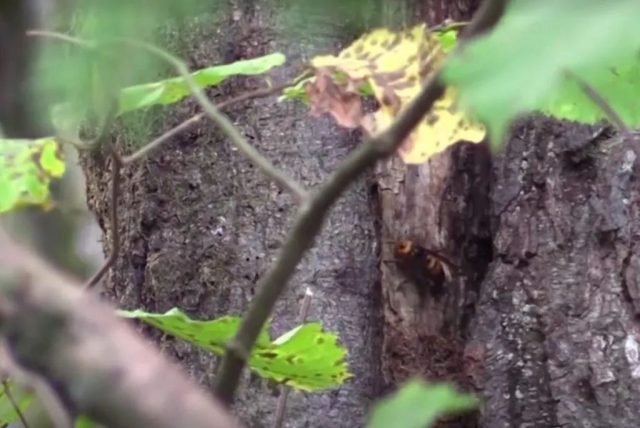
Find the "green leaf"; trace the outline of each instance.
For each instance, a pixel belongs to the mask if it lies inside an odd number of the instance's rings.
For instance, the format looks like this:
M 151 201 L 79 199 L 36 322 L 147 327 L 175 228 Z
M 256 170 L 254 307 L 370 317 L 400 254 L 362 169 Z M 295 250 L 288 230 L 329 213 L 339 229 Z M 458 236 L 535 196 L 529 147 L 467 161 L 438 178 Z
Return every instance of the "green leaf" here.
M 175 77 L 156 82 L 132 86 L 122 89 L 119 100 L 119 115 L 139 109 L 145 108 L 155 105 L 166 105 L 175 103 L 190 95 L 191 91 L 186 81 L 181 77 Z M 201 69 L 191 74 L 199 87 L 204 88 L 217 85 L 230 77 L 238 75 L 258 75 L 263 74 L 275 67 L 284 64 L 286 57 L 280 53 L 274 53 L 269 55 L 247 60 L 243 60 L 228 64 Z
M 278 99 L 278 101 L 291 100 L 298 100 L 308 105 L 309 99 L 305 86 L 308 83 L 316 79 L 312 76 L 307 78 L 303 79 L 296 84 L 292 86 L 288 87 L 283 90 L 282 95 Z
M 423 428 L 431 425 L 438 417 L 448 414 L 452 414 L 473 409 L 478 406 L 478 400 L 473 396 L 456 392 L 452 386 L 446 384 L 430 385 L 420 380 L 411 380 L 392 396 L 379 402 L 373 410 L 369 423 L 367 428 L 385 428 L 389 427 L 400 428 Z
M 86 118 L 104 118 L 105 109 L 111 109 L 122 88 L 136 82 L 148 82 L 168 69 L 166 62 L 155 56 L 147 54 L 136 46 L 114 43 L 114 39 L 142 40 L 174 51 L 177 38 L 157 30 L 169 21 L 176 23 L 195 18 L 207 21 L 204 25 L 214 28 L 231 12 L 226 2 L 214 0 L 217 4 L 214 8 L 211 1 L 205 2 L 194 0 L 154 0 L 151 7 L 149 2 L 137 0 L 110 0 L 106 1 L 83 1 L 75 3 L 72 26 L 65 13 L 47 14 L 47 22 L 54 28 L 68 28 L 70 35 L 93 44 L 91 49 L 79 48 L 69 43 L 42 43 L 33 64 L 33 96 L 37 97 L 42 116 L 47 116 L 51 105 L 65 102 L 73 104 Z
M 440 31 L 433 32 L 439 41 L 444 52 L 448 53 L 454 49 L 456 45 L 458 32 L 456 29 L 447 29 Z
M 19 416 L 11 401 L 7 396 L 5 388 L 0 385 L 0 426 L 4 426 L 10 424 L 19 420 Z M 6 384 L 8 387 L 12 397 L 23 415 L 33 400 L 33 395 L 17 385 L 9 379 Z
M 126 318 L 139 319 L 167 333 L 209 350 L 219 355 L 224 352 L 226 343 L 235 336 L 241 321 L 240 317 L 227 316 L 210 321 L 192 320 L 176 307 L 163 314 L 146 312 L 141 310 L 127 311 L 122 310 L 118 311 L 119 315 Z M 256 344 L 257 348 L 267 347 L 271 344 L 266 328 L 259 336 Z
M 444 72 L 445 81 L 460 90 L 460 102 L 488 126 L 492 136 L 492 144 L 500 144 L 508 124 L 518 116 L 537 109 L 562 118 L 593 122 L 604 117 L 567 76 L 568 70 L 592 85 L 631 126 L 640 125 L 640 112 L 637 101 L 640 92 L 637 54 L 640 48 L 640 3 L 636 0 L 620 0 L 613 2 L 594 0 L 537 1 L 513 0 L 505 15 L 492 32 L 472 42 L 447 62 Z
M 347 379 L 352 376 L 348 371 L 345 360 L 347 353 L 346 349 L 339 345 L 336 335 L 323 332 L 321 324 L 317 323 L 309 323 L 297 327 L 275 340 L 270 348 L 265 350 L 256 350 L 252 355 L 250 362 L 253 369 L 260 375 L 299 389 L 310 391 L 328 388 L 340 385 Z
M 585 73 L 578 78 L 590 85 L 598 94 L 602 94 L 627 126 L 635 127 L 640 125 L 640 104 L 637 97 L 640 93 L 640 61 L 633 61 L 626 65 L 621 64 L 617 66 Z M 540 107 L 540 111 L 557 118 L 584 123 L 593 124 L 606 118 L 602 110 L 583 90 L 575 79 L 569 78 L 564 80 Z
M 77 417 L 75 421 L 74 428 L 97 428 L 102 426 L 98 424 L 91 419 L 85 416 L 80 415 L 82 416 Z
M 295 328 L 273 341 L 269 338 L 266 326 L 259 336 L 249 361 L 250 368 L 263 377 L 300 389 L 310 391 L 338 386 L 351 376 L 345 362 L 346 350 L 337 344 L 337 337 L 333 334 L 323 332 L 320 323 L 309 323 Z M 128 318 L 139 319 L 167 333 L 219 355 L 224 353 L 226 343 L 234 337 L 240 325 L 241 318 L 228 316 L 208 321 L 193 320 L 175 308 L 163 314 L 150 313 L 138 310 L 134 311 L 118 311 L 119 315 Z
M 23 205 L 40 205 L 46 207 L 50 205 L 50 199 L 49 186 L 51 179 L 62 177 L 65 171 L 65 166 L 60 147 L 54 138 L 43 138 L 34 140 L 18 140 L 0 139 L 0 213 L 8 211 Z

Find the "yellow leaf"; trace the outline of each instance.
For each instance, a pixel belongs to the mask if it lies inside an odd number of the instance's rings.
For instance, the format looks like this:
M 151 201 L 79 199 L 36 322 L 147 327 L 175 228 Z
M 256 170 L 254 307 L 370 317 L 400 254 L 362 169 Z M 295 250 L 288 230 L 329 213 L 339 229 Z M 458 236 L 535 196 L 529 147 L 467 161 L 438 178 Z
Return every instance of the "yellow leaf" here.
M 316 69 L 317 78 L 307 84 L 308 93 L 313 94 L 310 100 L 314 114 L 330 112 L 340 124 L 351 127 L 358 124 L 371 134 L 379 132 L 389 126 L 397 115 L 403 110 L 420 91 L 422 83 L 442 66 L 446 56 L 439 39 L 428 31 L 425 25 L 419 25 L 412 28 L 395 33 L 387 29 L 378 29 L 366 34 L 335 56 L 327 55 L 314 57 L 310 64 Z M 486 132 L 482 125 L 475 122 L 456 108 L 457 95 L 454 88 L 447 88 L 443 97 L 436 102 L 431 110 L 403 143 L 398 152 L 405 163 L 416 164 L 425 162 L 433 155 L 462 140 L 476 143 L 483 140 Z M 379 109 L 372 114 L 364 115 L 359 104 L 353 102 L 353 95 L 368 84 L 379 104 Z M 334 83 L 329 91 L 325 80 L 321 87 L 317 86 L 327 75 L 332 76 Z

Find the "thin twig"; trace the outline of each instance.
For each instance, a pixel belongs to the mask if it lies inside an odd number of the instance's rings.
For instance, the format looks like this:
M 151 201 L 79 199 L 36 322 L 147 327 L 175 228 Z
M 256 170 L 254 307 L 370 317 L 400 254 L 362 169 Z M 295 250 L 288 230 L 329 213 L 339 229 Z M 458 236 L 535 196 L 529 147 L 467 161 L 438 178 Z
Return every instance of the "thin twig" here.
M 5 378 L 2 383 L 5 394 L 14 410 L 21 422 L 24 428 L 29 428 L 29 425 L 26 420 L 18 404 L 15 400 L 10 390 L 8 383 Z
M 174 136 L 188 129 L 199 122 L 205 117 L 205 113 L 201 112 L 184 121 L 178 125 L 164 133 L 132 154 L 123 158 L 123 164 L 127 165 L 140 159 L 146 156 L 152 151 L 171 139 Z M 280 92 L 284 89 L 295 84 L 299 80 L 267 88 L 263 88 L 253 91 L 244 93 L 240 95 L 227 100 L 223 101 L 216 105 L 216 109 L 220 110 L 231 105 L 250 99 L 261 98 L 270 96 Z
M 229 106 L 249 99 L 262 98 L 277 94 L 287 88 L 295 85 L 308 76 L 306 73 L 289 82 L 267 88 L 263 88 L 241 94 L 237 96 L 221 102 L 216 106 L 219 110 Z
M 120 192 L 121 170 L 123 164 L 123 160 L 117 152 L 115 148 L 112 148 L 112 169 L 111 182 L 112 186 L 110 206 L 111 247 L 111 251 L 108 258 L 101 267 L 86 284 L 85 288 L 91 288 L 98 284 L 111 267 L 116 261 L 119 254 L 120 246 L 118 207 Z
M 170 140 L 174 136 L 190 128 L 199 122 L 205 117 L 204 113 L 198 113 L 176 126 L 172 128 L 155 139 L 142 147 L 135 152 L 123 158 L 123 164 L 128 165 L 149 155 L 151 152 Z
M 275 417 L 274 428 L 280 428 L 283 426 L 284 418 L 288 396 L 291 388 L 283 384 L 281 387 L 281 392 L 278 398 Z M 306 321 L 310 307 L 311 302 L 313 295 L 311 289 L 307 286 L 301 306 L 298 319 L 298 324 L 302 324 Z
M 600 108 L 610 122 L 617 128 L 618 132 L 626 138 L 631 136 L 631 132 L 620 116 L 612 107 L 609 103 L 596 89 L 587 82 L 573 72 L 571 71 L 566 71 L 566 75 L 575 80 L 582 90 L 593 102 L 598 108 Z
M 111 241 L 112 245 L 110 255 L 100 268 L 87 282 L 84 287 L 87 289 L 91 288 L 98 284 L 116 261 L 120 250 L 119 221 L 117 207 L 120 193 L 121 169 L 124 164 L 122 157 L 112 148 L 111 158 L 112 160 L 112 175 L 111 180 L 112 186 L 110 214 L 110 218 L 112 237 Z M 101 140 L 105 132 L 112 122 L 115 114 L 115 103 L 106 115 L 101 117 L 98 127 L 99 131 L 95 138 L 89 141 L 80 141 L 70 137 L 58 136 L 57 139 L 62 142 L 70 143 L 79 150 L 87 149 L 93 147 L 97 142 Z M 85 49 L 94 50 L 97 46 L 95 43 L 61 33 L 42 30 L 28 30 L 27 35 L 47 38 L 61 41 L 73 44 Z
M 37 374 L 21 366 L 18 361 L 14 358 L 9 346 L 5 340 L 0 341 L 0 359 L 3 363 L 3 369 L 7 371 L 16 382 L 22 385 L 27 386 L 32 390 L 46 411 L 49 418 L 56 428 L 73 428 L 73 418 L 63 404 L 60 398 L 49 384 Z
M 328 210 L 351 183 L 378 161 L 393 154 L 438 98 L 443 95 L 445 89 L 440 80 L 440 72 L 426 81 L 422 90 L 410 104 L 398 117 L 388 129 L 359 145 L 312 195 L 299 208 L 291 230 L 288 234 L 276 261 L 258 283 L 258 291 L 242 321 L 237 335 L 229 342 L 218 372 L 215 390 L 219 398 L 226 404 L 231 405 L 243 369 L 259 334 L 304 254 L 312 245 L 321 228 Z M 467 40 L 483 32 L 496 23 L 502 15 L 508 0 L 490 0 L 483 3 L 470 25 L 466 27 L 464 38 Z M 460 50 L 460 43 L 455 51 Z
M 44 30 L 28 30 L 25 35 L 31 36 L 40 37 L 57 40 L 76 45 L 83 48 L 90 49 L 94 49 L 98 46 L 95 43 L 65 34 L 62 33 Z
M 139 41 L 124 39 L 115 39 L 119 43 L 129 44 L 143 49 L 162 58 L 173 65 L 176 70 L 189 86 L 193 95 L 203 109 L 205 114 L 215 123 L 236 147 L 268 177 L 272 179 L 281 187 L 291 192 L 298 201 L 306 200 L 307 192 L 298 182 L 287 176 L 281 171 L 273 165 L 273 163 L 259 153 L 252 145 L 247 142 L 229 119 L 223 114 L 219 112 L 218 108 L 209 101 L 204 92 L 196 83 L 191 75 L 189 70 L 185 63 L 178 58 L 163 50 L 157 47 L 147 43 Z
M 443 32 L 466 27 L 471 22 L 467 21 L 460 21 L 446 20 L 440 24 L 427 29 L 431 32 Z

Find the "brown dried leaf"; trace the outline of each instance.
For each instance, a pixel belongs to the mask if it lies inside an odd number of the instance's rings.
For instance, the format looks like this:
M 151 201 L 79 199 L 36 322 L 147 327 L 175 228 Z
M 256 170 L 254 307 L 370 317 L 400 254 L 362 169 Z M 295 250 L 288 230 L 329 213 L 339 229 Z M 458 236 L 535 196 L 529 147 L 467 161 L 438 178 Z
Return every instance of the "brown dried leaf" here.
M 363 116 L 361 97 L 356 93 L 348 91 L 346 86 L 338 85 L 328 73 L 324 72 L 318 72 L 316 78 L 308 83 L 305 88 L 309 97 L 309 103 L 311 107 L 311 113 L 316 116 L 320 116 L 324 113 L 330 113 L 341 126 L 349 128 L 357 128 L 361 124 Z

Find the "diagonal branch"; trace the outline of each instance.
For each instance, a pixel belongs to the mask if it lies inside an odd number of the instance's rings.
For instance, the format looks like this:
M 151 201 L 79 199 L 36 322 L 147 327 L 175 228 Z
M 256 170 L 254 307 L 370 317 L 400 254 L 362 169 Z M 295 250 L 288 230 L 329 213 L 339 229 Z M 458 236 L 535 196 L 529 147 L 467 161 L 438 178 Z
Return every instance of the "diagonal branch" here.
M 16 364 L 44 380 L 53 387 L 63 403 L 77 413 L 85 415 L 103 425 L 116 428 L 137 427 L 171 428 L 183 426 L 193 428 L 230 428 L 239 426 L 238 422 L 220 405 L 142 338 L 123 320 L 117 319 L 112 308 L 91 294 L 84 291 L 71 279 L 64 276 L 23 247 L 13 242 L 0 228 L 0 334 L 9 347 Z
M 216 391 L 220 399 L 227 404 L 231 404 L 243 369 L 259 334 L 305 252 L 313 245 L 315 237 L 319 233 L 329 209 L 350 184 L 378 161 L 393 154 L 438 98 L 442 96 L 445 90 L 438 73 L 425 82 L 423 89 L 387 130 L 358 146 L 313 194 L 300 206 L 292 227 L 281 249 L 276 261 L 258 283 L 258 292 L 252 301 L 236 336 L 229 344 L 219 369 L 216 387 Z M 468 40 L 490 28 L 500 19 L 507 4 L 507 0 L 488 0 L 483 4 L 467 29 L 465 38 Z

